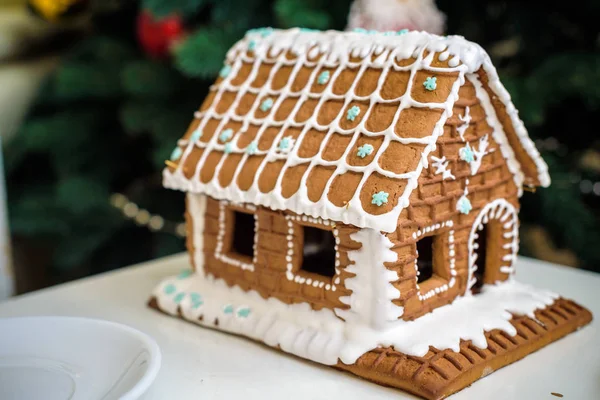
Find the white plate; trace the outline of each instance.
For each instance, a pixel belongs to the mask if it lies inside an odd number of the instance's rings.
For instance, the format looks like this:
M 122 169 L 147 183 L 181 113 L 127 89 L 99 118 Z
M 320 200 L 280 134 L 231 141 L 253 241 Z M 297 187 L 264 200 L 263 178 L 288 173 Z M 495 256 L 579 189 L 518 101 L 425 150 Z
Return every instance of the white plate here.
M 64 317 L 26 317 L 0 319 L 0 400 L 38 399 L 53 400 L 135 399 L 142 395 L 155 378 L 161 364 L 161 355 L 157 344 L 148 336 L 132 328 L 112 322 L 91 319 Z

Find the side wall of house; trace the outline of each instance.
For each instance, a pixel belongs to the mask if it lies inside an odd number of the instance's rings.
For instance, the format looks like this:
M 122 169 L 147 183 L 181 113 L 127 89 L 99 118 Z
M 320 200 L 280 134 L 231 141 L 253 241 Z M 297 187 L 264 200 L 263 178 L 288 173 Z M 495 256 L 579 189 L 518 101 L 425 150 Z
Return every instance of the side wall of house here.
M 498 143 L 492 136 L 493 129 L 486 120 L 486 114 L 481 102 L 477 97 L 474 85 L 468 80 L 459 91 L 460 98 L 455 104 L 453 116 L 446 123 L 443 136 L 439 139 L 437 149 L 430 155 L 428 167 L 422 173 L 418 187 L 411 195 L 409 207 L 403 211 L 397 231 L 388 236 L 394 245 L 394 250 L 398 255 L 398 261 L 386 266 L 397 273 L 399 279 L 392 284 L 400 291 L 400 297 L 393 302 L 404 308 L 403 320 L 412 320 L 440 306 L 447 304 L 467 290 L 469 276 L 469 238 L 475 220 L 485 206 L 497 199 L 505 199 L 508 209 L 519 211 L 518 190 Z M 513 221 L 508 216 L 501 224 L 501 234 L 488 236 L 488 248 L 499 249 L 496 254 L 487 255 L 498 261 L 493 268 L 486 267 L 485 284 L 508 278 L 518 239 L 516 213 Z M 438 267 L 437 273 L 430 279 L 419 285 L 417 281 L 417 240 L 430 235 L 436 236 L 433 243 L 434 262 Z M 478 151 L 487 138 L 488 147 L 481 159 L 481 164 L 474 175 L 470 164 L 460 158 L 460 152 L 467 142 L 474 151 Z M 468 199 L 472 208 L 466 215 L 458 211 L 457 203 L 464 196 Z M 452 176 L 442 173 L 444 169 L 450 172 Z M 445 168 L 441 165 L 448 162 Z
M 360 248 L 360 244 L 351 239 L 350 235 L 359 229 L 293 214 L 274 211 L 261 207 L 234 205 L 227 202 L 207 198 L 203 236 L 204 269 L 205 273 L 224 280 L 230 286 L 236 285 L 245 291 L 256 290 L 263 298 L 274 297 L 286 303 L 309 303 L 314 310 L 339 308 L 344 309 L 349 307 L 340 301 L 340 297 L 350 295 L 351 291 L 345 288 L 344 281 L 354 275 L 344 270 L 351 262 L 348 257 L 348 251 Z M 303 242 L 303 226 L 311 226 L 331 231 L 336 239 L 336 259 L 335 274 L 332 278 L 301 270 Z M 244 258 L 233 253 L 232 245 L 234 210 L 255 214 L 255 227 L 257 231 L 254 238 L 254 258 Z

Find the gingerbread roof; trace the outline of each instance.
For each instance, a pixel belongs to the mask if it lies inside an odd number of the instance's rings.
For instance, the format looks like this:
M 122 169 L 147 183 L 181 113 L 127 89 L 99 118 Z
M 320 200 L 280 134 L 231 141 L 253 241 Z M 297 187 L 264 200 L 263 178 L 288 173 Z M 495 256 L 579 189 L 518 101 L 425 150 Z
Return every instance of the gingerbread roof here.
M 209 195 L 214 198 L 259 205 L 390 232 L 395 231 L 401 211 L 408 206 L 409 198 L 448 119 L 452 114 L 460 86 L 483 71 L 486 89 L 491 93 L 488 103 L 501 101 L 503 113 L 510 119 L 510 136 L 501 150 L 520 190 L 523 183 L 549 185 L 548 169 L 527 134 L 485 51 L 478 45 L 456 36 L 442 37 L 422 32 L 383 33 L 260 29 L 249 33 L 229 51 L 224 67 L 192 124 L 174 152 L 173 164 L 164 170 L 164 183 L 166 187 Z

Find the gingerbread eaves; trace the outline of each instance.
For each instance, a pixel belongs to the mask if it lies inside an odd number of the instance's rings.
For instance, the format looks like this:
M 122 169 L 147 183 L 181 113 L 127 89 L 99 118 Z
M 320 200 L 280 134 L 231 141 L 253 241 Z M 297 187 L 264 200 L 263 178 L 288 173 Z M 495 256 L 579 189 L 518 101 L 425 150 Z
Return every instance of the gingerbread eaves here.
M 179 154 L 174 164 L 163 171 L 165 187 L 209 195 L 216 199 L 260 205 L 387 232 L 395 231 L 401 211 L 408 206 L 411 193 L 417 186 L 422 171 L 431 161 L 430 157 L 458 98 L 458 90 L 468 80 L 473 84 L 494 130 L 494 136 L 519 189 L 524 185 L 549 185 L 550 181 L 546 166 L 528 135 L 488 56 L 480 46 L 457 36 L 442 37 L 422 32 L 410 32 L 405 34 L 264 29 L 250 32 L 229 51 L 224 68 L 184 137 L 178 142 Z M 377 192 L 385 195 L 378 204 L 373 197 Z

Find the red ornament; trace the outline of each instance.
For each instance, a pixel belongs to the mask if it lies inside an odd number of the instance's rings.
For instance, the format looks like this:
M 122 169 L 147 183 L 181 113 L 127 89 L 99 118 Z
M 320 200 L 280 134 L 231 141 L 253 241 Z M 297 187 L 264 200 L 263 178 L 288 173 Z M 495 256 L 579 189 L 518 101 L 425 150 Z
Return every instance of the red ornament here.
M 138 40 L 146 53 L 155 58 L 163 58 L 167 56 L 172 45 L 180 40 L 184 36 L 185 32 L 181 17 L 175 14 L 159 19 L 154 17 L 149 11 L 144 11 L 138 16 L 137 23 L 137 34 Z

